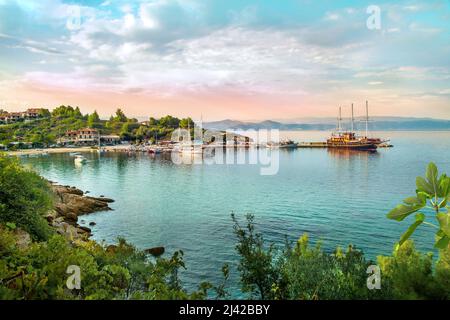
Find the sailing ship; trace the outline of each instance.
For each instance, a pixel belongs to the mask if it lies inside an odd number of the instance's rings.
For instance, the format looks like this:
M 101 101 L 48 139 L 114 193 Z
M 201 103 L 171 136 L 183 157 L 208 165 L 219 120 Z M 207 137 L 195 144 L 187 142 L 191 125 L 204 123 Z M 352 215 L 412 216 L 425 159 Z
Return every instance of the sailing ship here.
M 368 138 L 368 124 L 369 120 L 368 109 L 368 101 L 366 101 L 366 120 L 365 118 L 366 125 L 365 136 L 358 136 L 354 131 L 354 120 L 353 103 L 351 107 L 352 112 L 351 119 L 351 130 L 349 131 L 343 130 L 341 124 L 342 120 L 341 107 L 339 109 L 338 124 L 337 131 L 333 132 L 330 138 L 326 142 L 326 146 L 329 148 L 333 148 L 348 149 L 359 150 L 376 151 L 379 145 L 388 142 L 379 138 Z

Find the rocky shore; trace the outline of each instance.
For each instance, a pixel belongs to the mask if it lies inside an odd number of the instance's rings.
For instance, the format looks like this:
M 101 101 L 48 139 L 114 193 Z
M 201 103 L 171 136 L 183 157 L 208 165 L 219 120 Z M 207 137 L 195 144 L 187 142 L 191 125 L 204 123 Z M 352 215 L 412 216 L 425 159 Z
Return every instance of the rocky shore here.
M 83 191 L 74 187 L 60 185 L 50 182 L 52 190 L 55 196 L 55 201 L 54 208 L 46 217 L 49 224 L 51 226 L 56 230 L 56 232 L 64 236 L 70 241 L 79 240 L 86 240 L 91 236 L 91 232 L 90 228 L 78 224 L 78 219 L 80 216 L 100 211 L 112 210 L 109 206 L 109 204 L 115 201 L 109 198 L 101 197 L 96 197 L 86 196 Z

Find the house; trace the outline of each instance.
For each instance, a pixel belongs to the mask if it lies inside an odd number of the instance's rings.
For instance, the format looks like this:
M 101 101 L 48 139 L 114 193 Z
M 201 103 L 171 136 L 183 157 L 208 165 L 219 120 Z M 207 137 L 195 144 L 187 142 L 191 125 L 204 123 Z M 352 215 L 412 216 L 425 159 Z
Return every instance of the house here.
M 26 120 L 34 120 L 42 117 L 42 111 L 45 109 L 39 108 L 30 108 L 23 112 L 5 112 L 1 114 L 0 115 L 0 124 L 8 124 Z
M 102 144 L 107 145 L 114 145 L 119 144 L 121 140 L 120 137 L 121 136 L 113 135 L 101 135 L 100 138 Z
M 24 117 L 27 119 L 35 119 L 40 118 L 43 110 L 42 108 L 28 108 L 24 113 Z
M 88 128 L 83 128 L 85 129 L 67 131 L 63 137 L 58 140 L 59 144 L 66 145 L 95 145 L 99 143 L 99 134 L 96 129 Z
M 71 145 L 90 146 L 94 146 L 100 144 L 98 143 L 109 145 L 114 145 L 120 143 L 120 137 L 115 135 L 100 135 L 98 130 L 90 128 L 84 128 L 79 130 L 71 130 L 66 132 L 64 136 L 58 142 L 62 145 Z
M 7 122 L 7 113 L 1 113 L 0 116 L 0 124 L 6 124 Z
M 19 112 L 10 112 L 12 113 L 8 113 L 5 118 L 6 119 L 6 123 L 13 123 L 24 119 L 23 113 Z
M 10 149 L 30 149 L 33 147 L 33 143 L 31 142 L 30 142 L 19 141 L 9 142 L 7 148 Z

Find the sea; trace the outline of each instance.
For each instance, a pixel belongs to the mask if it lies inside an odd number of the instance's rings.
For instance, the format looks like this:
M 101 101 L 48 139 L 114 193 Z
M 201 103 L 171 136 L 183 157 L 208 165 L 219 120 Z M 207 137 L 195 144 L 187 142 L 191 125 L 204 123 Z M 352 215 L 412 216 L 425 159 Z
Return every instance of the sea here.
M 424 174 L 427 164 L 433 160 L 441 171 L 450 174 L 450 132 L 397 131 L 393 132 L 371 132 L 372 136 L 389 139 L 394 148 L 382 148 L 375 152 L 345 151 L 312 149 L 278 150 L 273 158 L 256 157 L 246 154 L 260 150 L 240 151 L 248 161 L 191 161 L 178 162 L 165 155 L 133 154 L 113 152 L 84 154 L 88 161 L 83 165 L 76 165 L 71 154 L 53 154 L 35 157 L 22 157 L 22 162 L 49 180 L 79 188 L 94 196 L 104 196 L 116 200 L 111 205 L 113 211 L 100 212 L 80 217 L 81 224 L 88 226 L 90 222 L 96 222 L 92 228 L 93 239 L 106 244 L 115 243 L 120 236 L 141 249 L 164 246 L 167 258 L 176 250 L 183 250 L 186 269 L 181 271 L 182 282 L 187 290 L 194 290 L 202 280 L 218 284 L 222 281 L 221 267 L 225 264 L 230 265 L 231 274 L 227 286 L 233 298 L 245 297 L 239 286 L 238 257 L 235 248 L 237 239 L 233 231 L 232 212 L 244 227 L 247 213 L 254 214 L 256 230 L 262 234 L 267 244 L 272 243 L 281 248 L 286 240 L 294 242 L 306 232 L 313 245 L 320 241 L 324 250 L 331 252 L 338 246 L 345 248 L 351 244 L 362 250 L 368 259 L 376 260 L 377 256 L 390 254 L 396 242 L 411 222 L 411 218 L 401 222 L 386 219 L 386 214 L 406 197 L 415 195 L 415 177 Z M 433 252 L 434 231 L 432 227 L 423 224 L 413 237 L 418 248 L 424 252 Z M 322 131 L 282 131 L 279 136 L 297 141 L 323 141 L 330 133 Z M 263 175 L 261 169 L 268 166 L 268 158 L 275 169 Z M 432 223 L 434 218 L 431 213 L 426 219 Z

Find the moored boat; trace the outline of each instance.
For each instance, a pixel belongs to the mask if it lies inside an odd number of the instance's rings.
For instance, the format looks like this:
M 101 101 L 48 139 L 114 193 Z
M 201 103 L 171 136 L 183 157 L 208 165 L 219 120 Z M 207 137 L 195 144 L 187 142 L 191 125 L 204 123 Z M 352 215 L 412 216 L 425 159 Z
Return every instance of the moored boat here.
M 289 139 L 288 140 L 280 141 L 279 143 L 273 142 L 268 142 L 266 146 L 269 148 L 280 148 L 289 149 L 293 149 L 298 147 L 298 143 L 295 142 Z
M 75 164 L 83 164 L 87 162 L 87 160 L 84 156 L 80 155 L 77 155 L 74 160 Z
M 366 139 L 357 137 L 354 132 L 339 132 L 337 133 L 333 133 L 331 137 L 327 140 L 326 144 L 328 148 L 340 148 L 344 149 L 365 150 L 377 150 L 377 144 L 367 141 Z

